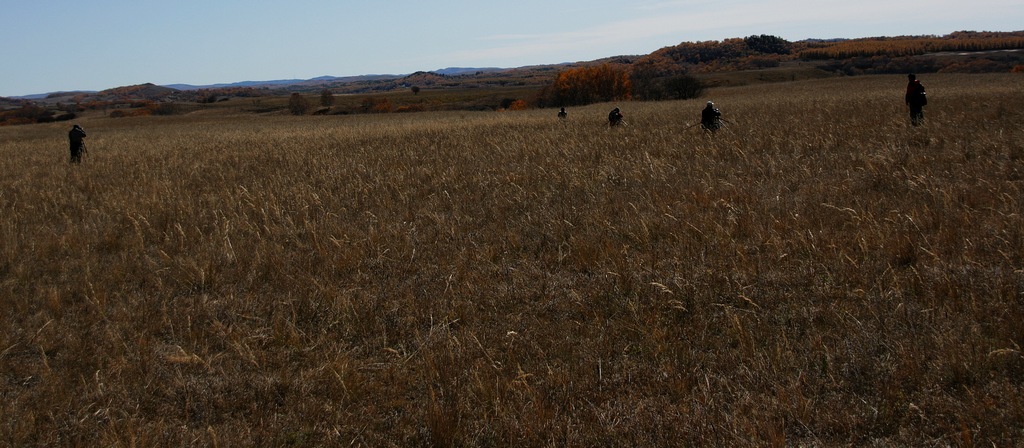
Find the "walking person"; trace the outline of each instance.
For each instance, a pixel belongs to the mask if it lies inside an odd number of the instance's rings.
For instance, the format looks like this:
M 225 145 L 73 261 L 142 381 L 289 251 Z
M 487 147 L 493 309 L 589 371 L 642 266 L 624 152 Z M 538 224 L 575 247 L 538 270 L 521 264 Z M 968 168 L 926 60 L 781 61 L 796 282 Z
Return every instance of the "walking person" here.
M 609 126 L 614 127 L 623 124 L 623 116 L 618 108 L 614 108 L 608 115 Z
M 915 74 L 908 74 L 908 83 L 905 95 L 905 101 L 909 108 L 912 126 L 918 126 L 922 124 L 924 120 L 923 108 L 927 103 L 926 91 L 924 87 L 917 78 Z
M 700 124 L 702 129 L 709 132 L 714 133 L 722 127 L 722 113 L 717 109 L 712 101 L 708 101 L 705 108 L 701 111 L 701 119 Z
M 85 145 L 84 139 L 87 135 L 79 125 L 75 124 L 69 132 L 70 154 L 70 163 L 76 164 L 80 164 L 83 153 L 87 152 Z
M 566 119 L 567 117 L 567 112 L 566 112 L 564 107 L 562 107 L 558 113 L 557 116 L 561 119 Z

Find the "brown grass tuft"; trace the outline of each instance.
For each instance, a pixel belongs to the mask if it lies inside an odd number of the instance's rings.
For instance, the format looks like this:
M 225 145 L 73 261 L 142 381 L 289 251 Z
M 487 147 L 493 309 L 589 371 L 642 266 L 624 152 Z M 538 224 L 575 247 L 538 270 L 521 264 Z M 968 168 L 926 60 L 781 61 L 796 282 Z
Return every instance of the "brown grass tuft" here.
M 925 78 L 932 100 L 924 127 L 910 128 L 898 76 L 843 78 L 713 90 L 710 94 L 732 124 L 712 138 L 692 128 L 704 101 L 620 104 L 629 126 L 608 129 L 603 120 L 612 104 L 578 108 L 563 122 L 547 111 L 295 117 L 212 114 L 118 119 L 84 118 L 90 152 L 82 166 L 67 166 L 63 124 L 0 127 L 0 415 L 0 445 L 170 445 L 559 446 L 1014 445 L 1024 420 L 1024 157 L 1024 81 L 1015 75 L 937 75 Z

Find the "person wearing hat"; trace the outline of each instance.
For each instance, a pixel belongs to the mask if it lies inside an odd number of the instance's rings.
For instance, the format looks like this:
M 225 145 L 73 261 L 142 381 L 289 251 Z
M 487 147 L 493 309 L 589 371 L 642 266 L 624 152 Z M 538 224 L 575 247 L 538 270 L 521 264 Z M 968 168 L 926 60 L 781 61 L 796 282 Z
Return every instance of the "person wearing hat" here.
M 70 163 L 76 164 L 81 163 L 81 157 L 86 150 L 84 140 L 86 134 L 82 128 L 76 123 L 69 132 L 70 154 Z
M 923 123 L 924 119 L 923 108 L 927 103 L 925 88 L 917 79 L 915 74 L 908 74 L 908 83 L 905 95 L 905 101 L 909 108 L 912 126 L 917 126 Z
M 614 127 L 619 125 L 623 123 L 623 116 L 618 108 L 614 108 L 608 115 L 609 126 Z
M 705 108 L 701 111 L 701 128 L 705 130 L 713 133 L 722 127 L 722 123 L 721 112 L 714 107 L 714 103 L 712 101 L 708 101 Z

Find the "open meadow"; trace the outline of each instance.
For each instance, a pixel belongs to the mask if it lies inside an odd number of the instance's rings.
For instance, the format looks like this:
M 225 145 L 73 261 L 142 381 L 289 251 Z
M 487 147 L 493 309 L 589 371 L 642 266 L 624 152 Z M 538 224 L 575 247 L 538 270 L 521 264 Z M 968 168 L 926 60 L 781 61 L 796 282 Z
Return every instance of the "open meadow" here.
M 67 123 L 0 127 L 0 446 L 763 446 L 1018 445 L 1024 434 L 1024 75 L 921 75 L 929 93 L 925 126 L 911 128 L 903 97 L 905 76 L 864 76 L 710 89 L 700 100 L 603 104 L 569 109 L 565 122 L 554 117 L 557 109 L 299 117 L 215 110 L 168 117 L 81 118 L 90 151 L 81 167 L 68 165 Z M 731 124 L 712 138 L 691 126 L 710 98 Z M 609 129 L 604 118 L 612 107 L 621 107 L 628 125 Z

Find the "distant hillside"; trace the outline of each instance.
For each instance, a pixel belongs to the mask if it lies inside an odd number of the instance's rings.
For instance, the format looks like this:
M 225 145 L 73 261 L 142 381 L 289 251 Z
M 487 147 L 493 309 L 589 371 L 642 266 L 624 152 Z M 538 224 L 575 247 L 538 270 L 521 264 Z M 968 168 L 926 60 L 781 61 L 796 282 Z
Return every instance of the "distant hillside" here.
M 498 68 L 494 67 L 484 68 L 469 68 L 451 67 L 433 71 L 434 74 L 456 76 L 461 75 L 485 73 L 506 70 L 506 68 Z
M 176 84 L 170 84 L 163 86 L 181 91 L 187 91 L 205 89 L 214 89 L 240 87 L 270 87 L 285 86 L 302 82 L 305 80 L 294 79 L 289 80 L 254 81 L 245 81 L 229 83 L 222 83 L 206 85 Z
M 793 42 L 772 35 L 755 35 L 718 41 L 685 42 L 665 47 L 645 55 L 619 55 L 589 61 L 510 68 L 451 67 L 402 75 L 321 76 L 316 78 L 236 82 L 206 85 L 174 84 L 160 86 L 149 83 L 114 88 L 96 92 L 61 92 L 14 98 L 0 98 L 0 109 L 7 110 L 36 106 L 53 111 L 77 110 L 142 109 L 131 113 L 177 113 L 190 107 L 160 107 L 161 104 L 209 104 L 233 98 L 281 97 L 296 93 L 311 95 L 327 91 L 336 95 L 372 95 L 410 90 L 497 92 L 510 90 L 538 92 L 551 85 L 560 73 L 585 67 L 608 66 L 624 74 L 632 86 L 630 98 L 644 100 L 664 99 L 681 82 L 698 82 L 705 87 L 784 81 L 826 76 L 917 72 L 922 73 L 949 72 L 977 73 L 988 72 L 1024 72 L 1024 31 L 1004 32 L 959 31 L 943 36 L 907 36 L 852 39 L 809 39 Z M 40 114 L 26 112 L 15 118 L 22 122 Z M 532 94 L 516 93 L 520 100 Z M 426 106 L 416 105 L 416 111 Z
M 188 91 L 206 89 L 220 89 L 244 87 L 259 88 L 287 88 L 294 87 L 301 90 L 302 87 L 335 86 L 340 84 L 359 83 L 373 83 L 377 82 L 401 80 L 422 85 L 436 84 L 437 79 L 432 80 L 426 79 L 424 83 L 416 78 L 422 78 L 421 74 L 428 73 L 441 76 L 459 76 L 498 72 L 510 69 L 492 67 L 484 68 L 469 68 L 452 67 L 429 72 L 417 72 L 409 75 L 379 74 L 340 77 L 336 76 L 324 76 L 308 79 L 288 79 L 280 80 L 248 81 L 203 85 L 181 84 L 171 84 L 163 86 L 182 91 Z
M 120 87 L 104 90 L 99 92 L 94 96 L 110 100 L 129 99 L 158 101 L 166 98 L 178 92 L 178 89 L 160 86 L 150 83 L 137 85 Z
M 401 78 L 400 82 L 409 86 L 432 87 L 442 85 L 450 81 L 453 77 L 446 75 L 433 72 L 417 72 Z
M 802 62 L 812 64 L 822 71 L 834 74 L 851 75 L 918 72 L 923 73 L 946 72 L 1007 72 L 1024 70 L 1024 53 L 1017 50 L 1024 49 L 1024 31 L 1008 32 L 984 32 L 962 31 L 943 36 L 908 36 L 853 39 L 812 39 L 790 42 L 776 36 L 764 35 L 727 39 L 720 41 L 686 42 L 660 49 L 644 56 L 631 59 L 625 57 L 614 63 L 629 65 L 634 81 L 645 76 L 662 77 L 680 74 L 705 74 L 772 69 L 788 63 Z
M 182 91 L 187 91 L 205 89 L 219 89 L 244 87 L 255 88 L 280 88 L 297 85 L 311 86 L 320 85 L 328 83 L 340 83 L 367 81 L 398 78 L 402 75 L 366 75 L 339 77 L 333 76 L 324 76 L 308 79 L 292 79 L 236 82 L 232 83 L 223 83 L 204 85 L 178 84 L 172 84 L 164 86 Z
M 1016 32 L 984 32 L 960 31 L 944 36 L 912 36 L 882 37 L 827 41 L 802 41 L 796 50 L 800 58 L 811 60 L 830 60 L 880 56 L 891 57 L 919 56 L 929 54 L 948 52 L 971 52 L 1024 49 L 1024 31 Z

